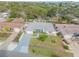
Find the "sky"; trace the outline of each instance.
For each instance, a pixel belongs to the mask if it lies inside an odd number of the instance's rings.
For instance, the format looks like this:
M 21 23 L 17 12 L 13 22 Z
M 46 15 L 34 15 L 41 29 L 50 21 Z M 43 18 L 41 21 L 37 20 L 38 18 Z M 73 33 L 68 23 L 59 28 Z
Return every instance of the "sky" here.
M 30 1 L 34 2 L 45 1 L 75 1 L 75 2 L 79 1 L 79 0 L 0 0 L 1 1 L 26 1 L 26 2 Z

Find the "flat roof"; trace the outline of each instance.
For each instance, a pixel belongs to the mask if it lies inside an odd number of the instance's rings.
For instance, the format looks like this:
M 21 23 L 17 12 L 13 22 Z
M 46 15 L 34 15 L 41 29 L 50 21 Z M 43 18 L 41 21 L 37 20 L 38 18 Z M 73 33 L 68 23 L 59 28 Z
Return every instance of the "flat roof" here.
M 32 22 L 28 24 L 27 25 L 27 29 L 28 31 L 32 31 L 36 29 L 40 29 L 46 31 L 51 31 L 49 32 L 54 31 L 55 31 L 54 25 L 51 23 L 38 22 Z
M 56 24 L 57 29 L 58 27 L 58 31 L 59 31 L 64 35 L 68 34 L 79 33 L 79 25 L 73 24 Z

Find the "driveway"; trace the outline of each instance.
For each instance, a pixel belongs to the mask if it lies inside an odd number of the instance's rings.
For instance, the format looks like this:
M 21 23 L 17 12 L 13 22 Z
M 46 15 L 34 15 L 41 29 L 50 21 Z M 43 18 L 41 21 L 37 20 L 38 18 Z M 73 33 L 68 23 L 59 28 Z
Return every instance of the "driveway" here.
M 78 46 L 77 42 L 70 42 L 70 47 L 74 54 L 74 57 L 79 57 L 79 44 Z
M 29 44 L 31 39 L 31 36 L 33 35 L 25 33 L 22 38 L 21 40 L 17 46 L 14 50 L 14 51 L 24 53 L 28 53 Z

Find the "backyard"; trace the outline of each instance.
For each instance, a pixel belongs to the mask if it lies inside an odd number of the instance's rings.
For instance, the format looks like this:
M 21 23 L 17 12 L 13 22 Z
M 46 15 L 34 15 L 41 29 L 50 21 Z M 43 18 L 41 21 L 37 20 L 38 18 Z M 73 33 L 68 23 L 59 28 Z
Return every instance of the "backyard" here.
M 46 56 L 57 57 L 64 56 L 62 57 L 67 56 L 73 56 L 73 54 L 69 52 L 66 52 L 64 47 L 63 46 L 61 38 L 62 39 L 60 36 L 46 35 L 43 33 L 44 34 L 39 34 L 39 37 L 37 38 L 32 38 L 31 43 L 30 41 L 29 53 L 32 54 L 33 54 L 41 56 Z

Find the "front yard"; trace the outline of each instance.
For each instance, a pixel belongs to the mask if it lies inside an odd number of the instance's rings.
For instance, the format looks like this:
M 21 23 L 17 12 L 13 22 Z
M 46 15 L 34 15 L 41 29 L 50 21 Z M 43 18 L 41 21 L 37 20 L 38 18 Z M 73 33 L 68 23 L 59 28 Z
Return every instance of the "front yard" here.
M 0 33 L 0 42 L 7 40 L 7 38 L 12 34 L 10 33 Z
M 63 47 L 62 40 L 60 39 L 63 39 L 59 36 L 47 35 L 48 36 L 42 35 L 40 36 L 38 37 L 40 38 L 32 38 L 31 43 L 30 41 L 29 53 L 32 54 L 42 56 L 46 56 L 57 57 L 64 56 L 62 57 L 68 56 L 72 56 L 72 53 L 68 52 L 67 53 Z M 42 37 L 42 41 L 41 39 Z M 46 37 L 46 38 L 45 39 L 45 37 Z

